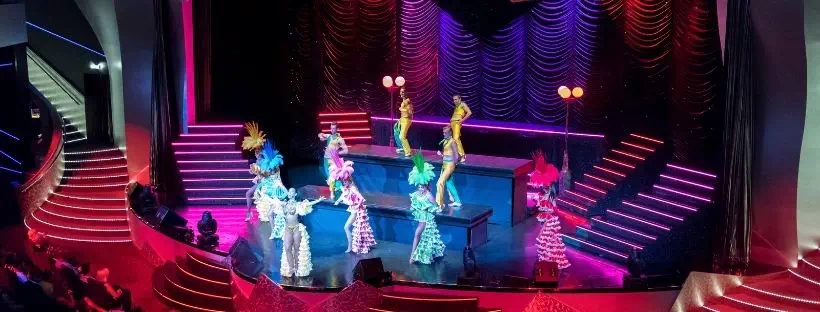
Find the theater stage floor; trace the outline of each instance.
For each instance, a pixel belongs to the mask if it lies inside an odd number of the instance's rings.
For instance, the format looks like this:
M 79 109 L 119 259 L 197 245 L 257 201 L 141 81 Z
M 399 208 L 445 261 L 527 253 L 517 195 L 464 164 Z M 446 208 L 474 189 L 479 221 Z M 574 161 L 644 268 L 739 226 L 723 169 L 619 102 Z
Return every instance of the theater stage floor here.
M 179 213 L 189 220 L 189 225 L 194 227 L 202 212 L 209 209 L 219 224 L 220 249 L 227 250 L 238 237 L 246 237 L 254 252 L 263 257 L 264 271 L 272 280 L 285 286 L 328 288 L 343 288 L 352 282 L 352 270 L 359 259 L 381 257 L 386 271 L 392 271 L 394 281 L 405 281 L 426 284 L 456 284 L 457 278 L 462 271 L 462 250 L 447 250 L 445 257 L 430 265 L 408 264 L 411 245 L 380 240 L 375 249 L 363 256 L 344 253 L 346 242 L 345 237 L 310 237 L 313 265 L 312 277 L 282 279 L 279 270 L 282 242 L 269 240 L 270 223 L 259 223 L 255 213 L 253 222 L 244 222 L 244 206 L 194 206 L 178 209 Z M 534 243 L 541 225 L 532 217 L 512 228 L 490 224 L 489 230 L 489 242 L 475 249 L 476 260 L 485 280 L 483 284 L 487 286 L 501 286 L 500 282 L 504 275 L 530 277 L 536 254 Z M 559 283 L 559 289 L 622 288 L 622 276 L 627 273 L 622 267 L 600 260 L 568 247 L 566 253 L 573 266 L 563 271 Z

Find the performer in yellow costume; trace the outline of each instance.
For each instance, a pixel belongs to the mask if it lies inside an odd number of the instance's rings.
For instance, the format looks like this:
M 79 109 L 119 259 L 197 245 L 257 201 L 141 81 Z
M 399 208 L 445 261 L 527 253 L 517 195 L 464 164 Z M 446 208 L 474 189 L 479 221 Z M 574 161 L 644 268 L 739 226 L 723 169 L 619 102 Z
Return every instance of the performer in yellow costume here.
M 455 142 L 458 152 L 459 160 L 457 161 L 462 162 L 466 161 L 466 158 L 463 146 L 461 140 L 461 128 L 463 124 L 472 114 L 471 110 L 458 94 L 453 96 L 454 110 L 450 123 L 450 126 L 452 130 L 452 136 Z
M 402 99 L 399 109 L 401 115 L 399 120 L 394 126 L 394 135 L 397 147 L 396 151 L 397 155 L 402 153 L 407 157 L 411 156 L 411 148 L 407 137 L 408 131 L 412 121 L 413 109 L 412 103 L 406 92 L 406 90 L 403 86 L 400 90 L 400 96 Z
M 441 142 L 442 148 L 437 154 L 442 156 L 442 166 L 441 173 L 437 182 L 436 202 L 439 207 L 444 207 L 444 198 L 445 186 L 447 192 L 449 192 L 451 203 L 450 205 L 456 207 L 461 206 L 461 202 L 453 180 L 453 174 L 455 170 L 457 162 L 455 158 L 458 152 L 451 128 L 448 126 L 443 129 L 444 138 Z

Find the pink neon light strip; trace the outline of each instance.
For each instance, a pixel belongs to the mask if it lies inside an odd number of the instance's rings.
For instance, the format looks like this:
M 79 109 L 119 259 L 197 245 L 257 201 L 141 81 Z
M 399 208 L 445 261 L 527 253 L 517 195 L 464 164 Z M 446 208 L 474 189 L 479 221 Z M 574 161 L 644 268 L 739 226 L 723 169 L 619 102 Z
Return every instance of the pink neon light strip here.
M 631 136 L 642 139 L 652 142 L 660 144 L 662 144 L 665 142 L 656 139 L 650 138 L 648 137 L 635 134 L 630 134 Z
M 81 180 L 100 179 L 121 178 L 127 178 L 127 174 L 123 174 L 124 175 L 99 176 L 81 176 L 77 177 L 71 176 L 63 176 L 63 179 L 74 180 Z
M 188 125 L 189 128 L 241 128 L 244 126 L 240 124 L 234 124 L 232 125 Z
M 581 227 L 577 227 L 580 229 L 589 233 L 591 233 L 611 240 L 637 249 L 641 250 L 644 248 L 641 246 L 637 245 L 606 235 L 587 228 Z
M 175 151 L 174 153 L 178 155 L 185 155 L 214 154 L 241 154 L 241 151 Z
M 657 185 L 655 185 L 652 187 L 667 191 L 684 196 L 692 198 L 711 203 L 712 201 L 706 198 L 701 197 L 693 195 L 673 189 L 670 188 Z
M 209 134 L 180 134 L 181 137 L 233 137 L 238 136 L 241 134 L 239 133 L 211 133 Z
M 637 235 L 653 240 L 657 240 L 657 237 L 649 235 L 633 230 L 624 227 L 611 223 L 599 219 L 595 219 L 597 223 L 598 222 L 623 230 L 631 233 Z
M 247 160 L 199 160 L 193 161 L 189 160 L 185 160 L 183 161 L 177 161 L 177 163 L 228 163 L 247 163 Z
M 125 165 L 120 165 L 122 166 L 101 167 L 80 168 L 66 168 L 63 170 L 70 171 L 86 171 L 105 170 L 118 169 L 127 168 L 127 166 Z
M 172 145 L 175 146 L 202 146 L 221 145 L 234 145 L 237 143 L 233 142 L 173 142 Z
M 656 211 L 652 209 L 647 208 L 625 201 L 622 202 L 622 203 L 629 206 L 646 211 L 652 213 L 669 218 L 680 221 L 683 221 L 683 218 L 671 215 Z
M 372 139 L 372 137 L 370 136 L 353 136 L 349 137 L 345 137 L 345 139 L 349 140 L 362 139 Z
M 787 269 L 788 271 L 797 277 L 805 281 L 813 284 L 817 286 L 820 286 L 820 282 L 814 280 L 808 277 L 806 277 L 796 272 L 791 269 Z
M 228 286 L 232 283 L 226 283 L 212 280 L 201 277 L 196 275 L 189 272 L 184 269 L 177 263 L 176 265 L 181 272 L 185 273 L 185 274 L 203 281 L 209 282 L 215 284 L 224 285 Z
M 68 155 L 77 155 L 86 154 L 101 153 L 113 151 L 119 151 L 119 149 L 117 148 L 111 148 L 107 149 L 104 149 L 87 151 L 71 152 L 66 152 L 63 154 Z
M 319 115 L 320 117 L 337 116 L 348 116 L 361 115 L 365 115 L 368 113 L 364 112 L 351 112 L 347 113 L 320 113 Z
M 571 191 L 569 190 L 565 190 L 565 192 L 574 196 L 585 199 L 585 200 L 593 202 L 597 202 L 596 200 L 582 195 Z
M 802 261 L 808 265 L 816 270 L 820 271 L 820 266 L 819 266 L 808 261 L 807 259 L 803 258 Z
M 607 184 L 614 185 L 612 186 L 616 185 L 616 184 L 612 182 L 595 176 L 588 174 L 585 173 L 584 176 L 594 179 Z
M 660 177 L 672 180 L 691 185 L 710 190 L 713 190 L 714 188 L 709 186 L 696 183 L 682 179 L 677 178 L 662 174 L 661 173 Z
M 70 230 L 80 231 L 93 232 L 129 232 L 130 230 L 129 228 L 119 229 L 105 229 L 83 228 L 78 228 L 59 225 L 46 222 L 40 219 L 32 212 L 31 217 L 32 217 L 39 222 L 53 227 L 65 229 Z
M 716 175 L 711 174 L 686 168 L 670 164 L 667 164 L 668 167 L 677 169 L 689 172 L 698 174 L 709 177 L 714 178 L 716 178 Z
M 641 160 L 645 160 L 645 158 L 632 154 L 624 152 L 618 150 L 612 149 L 613 152 L 620 154 L 637 159 Z
M 247 191 L 249 189 L 247 188 L 186 188 L 185 191 L 226 191 L 239 190 L 243 190 Z
M 606 169 L 602 167 L 595 165 L 593 167 L 600 170 L 616 175 L 621 177 L 625 177 L 625 175 L 623 174 L 612 170 Z
M 73 188 L 97 188 L 118 187 L 123 187 L 127 186 L 127 183 L 119 183 L 117 184 L 110 184 L 90 185 L 77 185 L 65 184 L 61 184 L 60 187 Z
M 44 212 L 45 213 L 56 216 L 69 219 L 88 221 L 95 221 L 116 222 L 120 222 L 127 221 L 127 219 L 125 218 L 83 218 L 64 215 L 52 212 L 41 207 L 39 210 Z
M 651 152 L 653 152 L 656 150 L 649 148 L 636 144 L 630 143 L 624 141 L 620 142 L 625 145 L 643 150 Z
M 246 181 L 251 182 L 252 180 L 253 179 L 235 178 L 203 178 L 201 179 L 184 179 L 181 181 L 186 182 L 207 182 L 226 181 Z
M 227 272 L 230 272 L 230 270 L 226 268 L 214 265 L 211 264 L 201 260 L 196 257 L 188 252 L 186 252 L 189 257 L 198 263 L 216 269 Z
M 248 172 L 249 174 L 249 169 L 187 169 L 183 170 L 180 170 L 180 172 L 189 173 L 211 172 Z
M 47 237 L 64 240 L 71 241 L 80 242 L 103 243 L 130 243 L 131 241 L 130 239 L 120 240 L 115 239 L 113 240 L 102 240 L 84 239 L 80 239 L 63 237 L 49 234 L 46 234 Z M 28 219 L 24 217 L 24 224 L 28 230 L 33 228 L 27 223 Z
M 606 192 L 597 188 L 590 186 L 584 184 L 579 182 L 575 182 L 575 184 L 591 190 L 597 192 L 601 194 L 606 194 Z
M 603 160 L 607 161 L 623 166 L 631 169 L 635 169 L 635 167 L 631 165 L 617 161 L 607 158 L 604 157 Z
M 665 200 L 651 196 L 641 193 L 638 193 L 638 197 L 639 196 L 667 204 L 681 208 L 696 212 L 698 209 L 673 202 Z
M 561 202 L 566 204 L 584 211 L 585 212 L 589 211 L 587 209 L 570 202 L 563 200 L 559 198 L 556 198 L 557 201 Z
M 363 128 L 356 128 L 354 129 L 337 129 L 338 132 L 366 132 L 371 131 L 371 129 Z M 325 133 L 330 133 L 331 130 L 329 129 L 323 129 L 322 132 Z
M 121 160 L 125 160 L 125 157 L 121 156 L 117 157 L 107 158 L 97 158 L 78 160 L 66 160 L 63 162 L 68 163 L 78 163 L 99 162 L 106 161 Z
M 608 249 L 589 242 L 583 241 L 567 235 L 565 234 L 559 234 L 562 236 L 586 245 L 611 254 L 617 256 L 621 258 L 626 259 L 628 258 L 628 256 Z
M 480 125 L 464 124 L 463 127 L 495 130 L 499 130 L 521 132 L 535 133 L 544 134 L 565 134 L 565 131 L 557 131 L 541 130 L 521 128 L 505 127 L 490 126 Z M 427 124 L 444 126 L 449 125 L 449 123 L 443 122 L 439 122 L 418 120 L 414 120 L 413 123 Z M 575 136 L 588 137 L 602 138 L 605 136 L 598 134 L 576 133 L 571 132 L 567 135 Z M 392 121 L 398 120 L 384 117 L 371 117 L 371 119 L 375 120 Z
M 189 198 L 186 200 L 193 201 L 198 201 L 217 200 L 245 200 L 245 198 L 243 197 L 201 197 L 203 198 L 197 197 L 192 197 L 194 198 Z
M 607 211 L 610 212 L 616 215 L 630 219 L 635 221 L 655 227 L 659 228 L 666 231 L 670 231 L 672 229 L 667 227 L 651 222 L 635 217 L 624 214 L 610 209 L 610 210 Z
M 344 120 L 342 121 L 335 121 L 335 123 L 340 124 L 352 124 L 363 123 L 367 123 L 370 121 L 366 120 Z M 322 124 L 331 124 L 334 122 L 327 121 L 323 121 L 319 123 Z

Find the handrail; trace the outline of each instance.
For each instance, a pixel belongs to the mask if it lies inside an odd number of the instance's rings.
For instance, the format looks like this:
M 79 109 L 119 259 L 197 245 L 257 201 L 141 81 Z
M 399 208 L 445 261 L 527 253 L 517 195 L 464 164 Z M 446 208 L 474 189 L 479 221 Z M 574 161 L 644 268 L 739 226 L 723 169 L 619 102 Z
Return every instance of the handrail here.
M 44 104 L 49 108 L 49 116 L 52 120 L 52 137 L 49 146 L 48 152 L 43 163 L 35 173 L 29 176 L 25 183 L 18 190 L 18 201 L 24 209 L 23 218 L 36 209 L 45 201 L 49 192 L 58 185 L 63 175 L 64 154 L 63 127 L 63 121 L 50 102 L 43 100 Z M 46 99 L 33 86 L 28 85 L 32 92 L 43 99 Z
M 36 65 L 47 75 L 78 105 L 84 105 L 80 92 L 67 81 L 49 65 L 47 61 L 41 57 L 33 50 L 27 47 L 26 51 L 27 55 L 33 62 Z

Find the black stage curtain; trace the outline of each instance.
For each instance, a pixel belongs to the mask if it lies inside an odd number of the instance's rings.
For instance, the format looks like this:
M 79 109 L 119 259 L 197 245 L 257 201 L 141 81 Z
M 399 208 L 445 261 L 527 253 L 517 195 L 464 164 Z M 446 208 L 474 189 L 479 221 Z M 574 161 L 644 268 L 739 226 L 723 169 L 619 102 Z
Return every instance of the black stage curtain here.
M 206 117 L 211 116 L 212 107 L 211 103 L 212 97 L 212 78 L 211 76 L 212 68 L 212 5 L 211 0 L 193 1 L 194 46 L 195 77 L 196 95 L 196 113 L 197 119 L 202 120 Z
M 150 177 L 151 183 L 156 189 L 160 196 L 160 200 L 167 205 L 172 205 L 176 203 L 182 191 L 178 189 L 179 181 L 176 172 L 171 143 L 174 139 L 178 128 L 178 121 L 176 117 L 176 106 L 173 87 L 171 73 L 168 66 L 170 54 L 168 50 L 169 46 L 166 41 L 170 36 L 167 20 L 166 7 L 167 1 L 161 0 L 154 0 L 155 31 L 153 65 L 152 72 L 151 123 L 152 129 L 150 159 Z
M 716 232 L 718 241 L 714 262 L 716 271 L 727 272 L 738 272 L 744 270 L 749 262 L 750 249 L 752 183 L 752 162 L 754 123 L 753 116 L 752 43 L 753 37 L 750 10 L 750 0 L 729 0 L 728 4 L 725 52 L 726 76 L 726 96 L 724 120 L 725 127 L 723 142 L 722 170 L 720 188 L 719 207 L 724 207 L 724 217 L 716 223 L 718 227 Z

